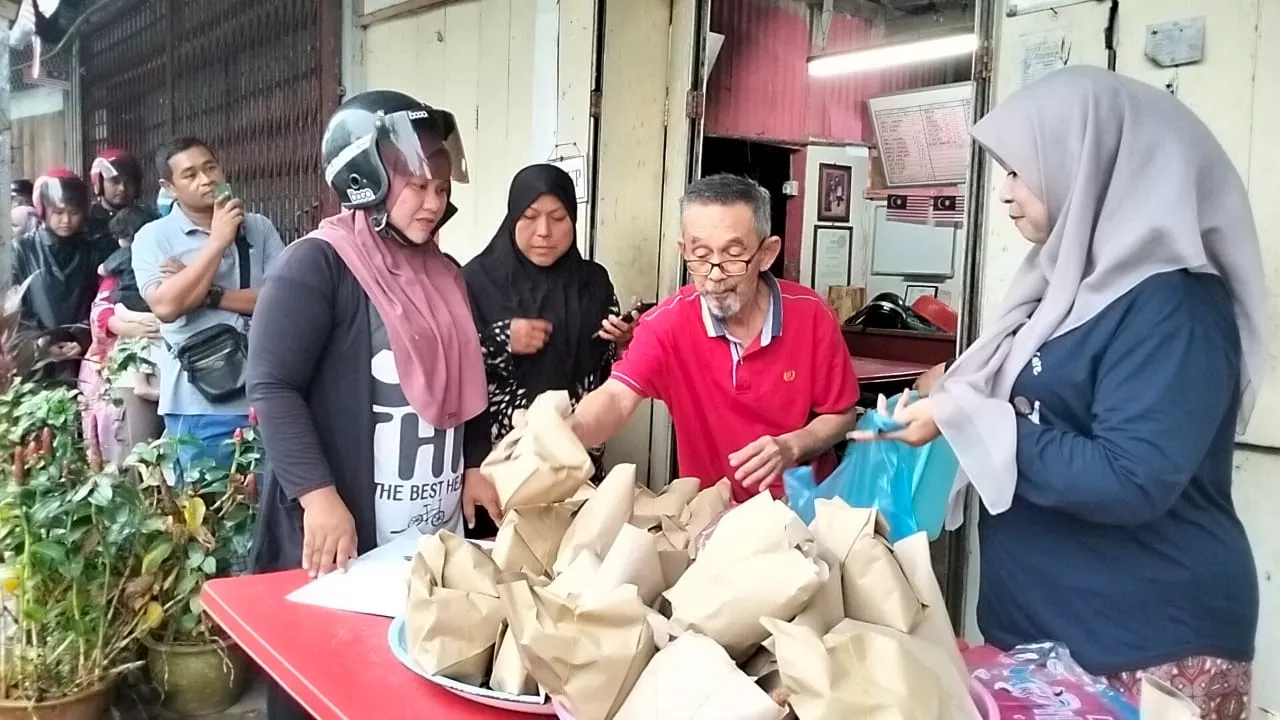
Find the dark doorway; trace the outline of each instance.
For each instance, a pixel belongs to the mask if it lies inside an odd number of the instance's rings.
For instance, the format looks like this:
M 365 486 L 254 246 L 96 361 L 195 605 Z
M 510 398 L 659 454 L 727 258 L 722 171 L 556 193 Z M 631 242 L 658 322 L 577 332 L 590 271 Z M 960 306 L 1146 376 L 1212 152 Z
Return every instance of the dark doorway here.
M 772 202 L 771 225 L 773 234 L 782 237 L 783 249 L 769 270 L 777 277 L 782 278 L 787 243 L 791 240 L 785 236 L 788 197 L 783 195 L 783 185 L 791 179 L 791 157 L 793 150 L 780 146 L 730 138 L 706 137 L 703 144 L 701 176 L 707 176 L 719 173 L 727 173 L 745 176 L 754 180 L 770 192 Z

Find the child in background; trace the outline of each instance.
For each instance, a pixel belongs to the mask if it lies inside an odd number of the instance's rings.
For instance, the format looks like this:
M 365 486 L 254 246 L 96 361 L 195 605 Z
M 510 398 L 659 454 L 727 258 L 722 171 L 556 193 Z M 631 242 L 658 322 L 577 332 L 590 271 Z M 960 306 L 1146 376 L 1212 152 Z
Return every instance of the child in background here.
M 128 372 L 109 385 L 107 374 L 111 355 L 120 338 L 143 338 L 152 341 L 159 337 L 159 323 L 142 298 L 131 265 L 131 245 L 134 234 L 152 218 L 139 208 L 125 208 L 112 219 L 109 226 L 121 247 L 100 266 L 101 283 L 90 314 L 91 344 L 81 368 L 79 385 L 85 407 L 83 418 L 85 438 L 91 454 L 106 463 L 120 462 L 137 442 L 142 442 L 159 436 L 155 403 L 145 401 L 147 381 L 142 379 L 140 393 L 138 373 Z
M 107 260 L 103 266 L 103 275 L 117 280 L 112 295 L 113 302 L 137 313 L 150 313 L 149 307 L 141 295 L 132 266 L 132 252 L 131 247 L 134 235 L 145 225 L 152 220 L 152 215 L 137 207 L 133 206 L 121 210 L 110 220 L 109 229 L 120 246 Z

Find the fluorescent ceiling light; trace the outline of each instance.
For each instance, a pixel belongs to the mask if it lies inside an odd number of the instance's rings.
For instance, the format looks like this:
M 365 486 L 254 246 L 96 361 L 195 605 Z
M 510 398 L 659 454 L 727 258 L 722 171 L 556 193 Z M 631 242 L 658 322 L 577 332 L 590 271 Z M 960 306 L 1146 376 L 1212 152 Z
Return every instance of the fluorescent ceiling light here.
M 808 61 L 809 76 L 823 77 L 864 71 L 959 56 L 973 53 L 977 47 L 977 36 L 973 33 L 878 47 L 816 57 Z

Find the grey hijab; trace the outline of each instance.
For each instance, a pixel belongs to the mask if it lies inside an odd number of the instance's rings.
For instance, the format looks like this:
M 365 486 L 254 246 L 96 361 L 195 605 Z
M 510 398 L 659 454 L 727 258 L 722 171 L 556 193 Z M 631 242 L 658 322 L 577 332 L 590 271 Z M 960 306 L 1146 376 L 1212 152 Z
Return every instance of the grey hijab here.
M 971 482 L 993 515 L 1010 507 L 1017 477 L 1015 415 L 1009 400 L 1015 378 L 1045 342 L 1085 323 L 1117 299 L 1152 275 L 1180 269 L 1218 274 L 1231 289 L 1242 343 L 1241 408 L 1237 426 L 1242 432 L 1254 405 L 1266 358 L 1266 299 L 1259 243 L 1246 188 L 1227 155 L 1206 126 L 1191 111 L 1168 93 L 1103 69 L 1077 65 L 1059 70 L 1012 95 L 973 127 L 972 136 L 1007 170 L 1016 172 L 1047 206 L 1053 227 L 1046 244 L 1031 247 L 1012 280 L 1006 296 L 976 342 L 959 357 L 931 396 L 936 422 L 961 462 L 953 499 Z M 952 526 L 956 525 L 958 504 L 953 502 Z

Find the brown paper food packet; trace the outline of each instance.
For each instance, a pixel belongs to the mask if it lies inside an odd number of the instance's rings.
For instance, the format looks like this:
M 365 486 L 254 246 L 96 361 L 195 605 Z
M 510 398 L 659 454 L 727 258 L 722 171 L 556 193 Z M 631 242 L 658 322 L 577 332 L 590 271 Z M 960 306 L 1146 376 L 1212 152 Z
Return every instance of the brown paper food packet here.
M 676 639 L 652 658 L 614 720 L 721 720 L 727 718 L 738 720 L 781 720 L 786 710 L 777 704 L 741 670 L 733 662 L 721 647 L 709 638 L 696 634 L 686 634 Z
M 690 503 L 699 492 L 700 482 L 697 478 L 681 478 L 673 481 L 659 493 L 655 494 L 646 487 L 637 487 L 631 524 L 646 530 L 652 529 L 659 526 L 664 518 L 682 520 L 687 517 Z
M 573 514 L 578 505 L 570 501 L 553 505 L 530 506 L 510 509 L 503 517 L 493 549 L 493 558 L 502 572 L 522 572 L 535 576 L 550 576 L 562 540 L 573 519 Z
M 596 575 L 600 572 L 601 561 L 592 551 L 586 550 L 578 554 L 573 562 L 547 586 L 550 591 L 562 597 L 575 601 L 593 585 Z
M 636 466 L 632 464 L 619 464 L 612 469 L 598 487 L 593 495 L 577 513 L 562 539 L 554 565 L 554 572 L 563 572 L 575 559 L 578 553 L 588 549 L 599 558 L 605 557 L 619 531 L 631 516 L 634 502 Z
M 503 620 L 503 613 L 497 590 L 498 569 L 490 557 L 474 545 L 447 532 L 442 531 L 436 534 L 423 536 L 411 567 L 409 598 L 406 620 L 407 647 L 411 655 L 424 671 L 479 686 L 488 675 L 495 642 Z
M 779 670 L 789 695 L 788 699 L 799 720 L 835 720 L 849 718 L 864 720 L 938 720 L 964 717 L 948 714 L 936 675 L 907 644 L 908 636 L 886 628 L 879 628 L 882 632 L 870 631 L 873 626 L 846 621 L 822 638 L 808 628 L 771 619 L 762 619 L 773 636 Z
M 480 467 L 494 482 L 504 512 L 512 508 L 561 502 L 574 495 L 592 476 L 594 467 L 586 449 L 573 433 L 566 420 L 569 403 L 567 392 L 554 390 L 536 398 L 526 414 L 526 426 L 512 431 L 514 437 L 504 438 Z
M 689 504 L 689 513 L 685 528 L 688 539 L 688 547 L 691 557 L 696 557 L 697 547 L 694 541 L 705 533 L 707 529 L 726 512 L 730 505 L 732 494 L 730 481 L 723 479 L 714 485 L 700 491 Z
M 1201 713 L 1198 707 L 1175 689 L 1161 680 L 1144 675 L 1140 692 L 1140 720 L 1200 720 Z
M 607 554 L 601 562 L 588 590 L 582 594 L 581 602 L 590 604 L 609 594 L 615 588 L 625 584 L 635 585 L 645 606 L 651 606 L 666 588 L 662 566 L 654 539 L 647 531 L 625 523 L 620 529 Z
M 718 566 L 699 558 L 692 564 L 676 585 L 664 594 L 670 603 L 672 627 L 675 633 L 696 632 L 706 635 L 716 641 L 738 662 L 752 654 L 769 634 L 760 623 L 762 616 L 790 620 L 806 606 L 821 584 L 819 569 L 814 561 L 797 549 L 752 554 Z
M 692 560 L 684 545 L 677 546 L 674 541 L 687 540 L 687 536 L 680 532 L 663 532 L 653 531 L 652 537 L 658 550 L 658 555 L 662 568 L 664 580 L 664 590 L 674 586 L 679 580 L 690 565 Z M 664 526 L 671 521 L 664 519 Z
M 830 564 L 822 559 L 815 561 L 818 568 L 821 585 L 809 602 L 793 620 L 794 624 L 809 628 L 820 635 L 824 635 L 845 618 L 841 570 L 838 564 Z
M 508 617 L 511 633 L 534 680 L 568 708 L 577 720 L 607 720 L 613 717 L 655 652 L 653 633 L 647 617 L 648 612 L 633 586 L 625 585 L 617 588 L 606 597 L 590 604 L 580 604 L 557 595 L 545 588 L 532 587 L 525 579 L 499 585 L 503 607 Z
M 504 622 L 495 645 L 494 659 L 489 684 L 491 689 L 513 695 L 533 695 L 538 693 L 538 687 L 529 674 L 520 655 L 517 644 L 511 639 L 508 627 Z
M 813 545 L 813 535 L 794 512 L 782 502 L 775 500 L 767 493 L 761 493 L 724 514 L 718 521 L 713 532 L 697 555 L 697 561 L 715 565 L 722 565 L 739 558 L 764 553 L 789 550 L 793 548 Z
M 841 500 L 820 499 L 815 502 L 815 515 L 812 528 L 822 554 L 840 561 L 846 617 L 888 627 L 910 634 L 923 616 L 923 606 L 878 527 L 880 516 L 876 510 L 851 508 Z
M 937 652 L 948 659 L 956 675 L 967 688 L 969 674 L 956 642 L 954 631 L 937 578 L 934 573 L 928 539 L 926 533 L 917 533 L 899 541 L 893 548 L 895 558 L 924 608 L 922 617 L 912 634 L 916 638 L 937 648 Z

